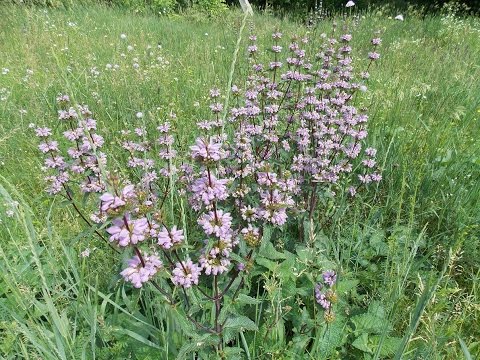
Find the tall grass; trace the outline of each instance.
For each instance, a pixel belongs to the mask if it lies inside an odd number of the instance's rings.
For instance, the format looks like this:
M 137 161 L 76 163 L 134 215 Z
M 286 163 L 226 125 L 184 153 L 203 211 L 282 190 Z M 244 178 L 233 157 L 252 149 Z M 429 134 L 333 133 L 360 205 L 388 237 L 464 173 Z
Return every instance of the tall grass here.
M 0 190 L 1 200 L 0 258 L 0 353 L 7 358 L 84 359 L 107 358 L 103 348 L 116 355 L 128 353 L 141 359 L 158 354 L 166 358 L 178 355 L 180 338 L 170 335 L 182 327 L 172 318 L 165 322 L 157 321 L 172 314 L 149 293 L 140 306 L 134 294 L 127 294 L 118 279 L 118 259 L 84 230 L 78 218 L 58 198 L 52 203 L 43 194 L 41 166 L 28 124 L 53 124 L 56 94 L 68 91 L 79 101 L 88 103 L 97 116 L 111 149 L 115 147 L 117 131 L 140 121 L 134 115 L 141 110 L 145 115 L 142 121 L 153 125 L 175 111 L 180 142 L 185 148 L 192 138 L 191 125 L 206 115 L 205 108 L 207 91 L 213 84 L 223 88 L 228 80 L 242 16 L 232 11 L 220 19 L 139 16 L 101 7 L 79 7 L 68 10 L 45 10 L 0 6 L 0 67 L 10 71 L 0 77 Z M 382 59 L 372 71 L 369 90 L 359 105 L 370 108 L 372 140 L 383 157 L 383 183 L 356 205 L 326 206 L 326 216 L 315 227 L 315 235 L 324 255 L 340 264 L 345 273 L 359 280 L 359 301 L 381 300 L 397 337 L 404 338 L 396 357 L 441 359 L 479 356 L 480 293 L 478 288 L 480 169 L 480 148 L 477 135 L 480 129 L 480 42 L 480 23 L 479 19 L 430 16 L 423 18 L 407 15 L 403 23 L 378 14 L 366 13 L 354 33 L 354 41 L 365 48 L 357 57 L 365 56 L 372 32 L 380 30 L 383 40 Z M 313 30 L 294 22 L 258 15 L 247 24 L 263 42 L 278 28 L 285 34 L 319 33 L 331 30 L 331 21 L 326 21 Z M 240 54 L 232 80 L 243 79 L 247 65 Z M 12 201 L 20 202 L 12 218 L 5 215 Z M 94 249 L 89 259 L 81 259 L 78 254 L 87 247 Z M 281 339 L 284 329 L 279 324 L 273 336 Z M 383 338 L 372 357 L 380 359 Z M 120 64 L 118 71 L 106 70 L 106 64 Z M 250 344 L 251 359 L 260 352 Z M 141 69 L 133 71 L 134 57 Z M 269 301 L 283 300 L 272 293 Z M 243 348 L 248 348 L 247 340 L 242 336 Z M 93 67 L 101 73 L 95 77 Z

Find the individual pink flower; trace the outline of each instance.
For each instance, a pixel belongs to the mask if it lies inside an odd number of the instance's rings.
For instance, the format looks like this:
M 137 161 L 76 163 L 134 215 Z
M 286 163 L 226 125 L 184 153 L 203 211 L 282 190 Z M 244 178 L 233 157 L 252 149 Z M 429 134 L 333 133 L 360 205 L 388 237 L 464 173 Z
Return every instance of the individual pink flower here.
M 130 244 L 136 244 L 144 240 L 149 230 L 148 221 L 146 218 L 142 218 L 135 220 L 130 220 L 127 215 L 121 218 L 117 218 L 112 221 L 112 226 L 106 230 L 110 235 L 110 242 L 117 242 L 119 246 L 124 247 Z
M 156 254 L 151 255 L 142 255 L 145 265 L 144 267 L 139 257 L 135 256 L 128 261 L 128 267 L 123 270 L 123 271 L 119 274 L 123 276 L 124 280 L 131 283 L 136 288 L 141 288 L 143 284 L 149 281 L 163 266 L 162 262 Z
M 157 233 L 158 245 L 159 245 L 165 249 L 169 249 L 175 245 L 181 243 L 185 238 L 183 234 L 183 230 L 180 230 L 175 226 L 174 225 L 170 231 L 165 227 L 163 227 L 161 231 Z
M 216 161 L 220 160 L 224 157 L 224 153 L 222 150 L 222 142 L 215 143 L 211 137 L 209 140 L 198 138 L 197 137 L 196 144 L 190 147 L 192 156 L 194 159 L 202 161 Z
M 220 238 L 228 238 L 231 234 L 232 217 L 230 213 L 226 212 L 225 213 L 220 209 L 215 211 L 211 211 L 207 213 L 202 215 L 198 220 L 198 224 L 202 226 L 204 230 L 207 235 L 214 235 Z
M 189 288 L 193 285 L 198 285 L 199 277 L 201 273 L 201 267 L 191 261 L 191 258 L 186 261 L 182 261 L 181 263 L 176 263 L 176 268 L 172 271 L 172 275 L 173 275 L 171 279 L 174 285 L 181 286 L 185 288 Z
M 230 259 L 223 257 L 219 254 L 215 254 L 207 253 L 209 254 L 204 254 L 200 256 L 199 263 L 206 275 L 218 275 L 223 273 L 227 271 L 230 264 Z
M 104 213 L 110 210 L 115 210 L 120 207 L 126 205 L 126 201 L 134 197 L 135 196 L 134 185 L 128 185 L 124 187 L 120 196 L 113 195 L 109 193 L 105 193 L 100 197 L 101 203 L 101 209 Z

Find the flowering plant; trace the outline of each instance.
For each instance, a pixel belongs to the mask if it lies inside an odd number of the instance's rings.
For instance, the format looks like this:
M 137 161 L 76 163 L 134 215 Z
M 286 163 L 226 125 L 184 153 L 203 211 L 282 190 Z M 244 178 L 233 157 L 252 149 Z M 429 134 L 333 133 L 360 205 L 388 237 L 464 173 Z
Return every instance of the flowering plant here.
M 263 268 L 274 269 L 270 259 L 285 259 L 292 264 L 290 255 L 279 254 L 270 241 L 278 229 L 304 234 L 305 229 L 298 230 L 298 224 L 313 224 L 322 213 L 321 202 L 342 192 L 354 197 L 361 188 L 381 180 L 374 148 L 363 146 L 368 135 L 366 110 L 355 107 L 354 100 L 359 92 L 365 91 L 369 67 L 380 58 L 375 49 L 382 41 L 373 38 L 368 68 L 358 76 L 354 74 L 350 34 L 328 37 L 323 33 L 321 45 L 312 44 L 307 37 L 295 37 L 285 47 L 280 31 L 272 34 L 271 61 L 264 63 L 254 35 L 250 36 L 247 51 L 251 71 L 244 84 L 232 86 L 226 99 L 233 98 L 233 106 L 227 107 L 222 103 L 220 89 L 210 90 L 211 118 L 197 122 L 199 135 L 187 154 L 178 154 L 172 125 L 175 115 L 170 113 L 171 121 L 161 121 L 154 132 L 145 126 L 121 132 L 121 145 L 127 155 L 126 172 L 112 171 L 103 152 L 104 138 L 97 133 L 97 123 L 87 106 L 74 106 L 67 95 L 58 96 L 59 122 L 65 125 L 64 137 L 71 145 L 63 152 L 59 142 L 53 139 L 53 130 L 36 126 L 35 133 L 42 141 L 38 148 L 45 156 L 44 167 L 49 194 L 64 194 L 88 225 L 97 224 L 94 232 L 117 251 L 128 251 L 132 256 L 120 275 L 137 289 L 151 283 L 170 305 L 184 304 L 183 316 L 193 324 L 198 332 L 209 336 L 202 346 L 211 345 L 224 357 L 225 346 L 235 342 L 235 336 L 245 330 L 257 330 L 257 323 L 233 309 L 238 296 L 250 297 L 249 287 L 262 281 L 259 276 Z M 333 289 L 338 277 L 334 271 L 323 272 L 323 283 L 310 286 L 318 303 L 325 311 L 325 321 L 333 322 L 332 304 L 338 300 Z M 74 200 L 78 193 L 95 194 L 96 211 L 87 217 Z M 187 204 L 192 208 L 179 216 L 173 211 L 176 203 Z M 313 242 L 315 236 L 311 233 L 307 241 Z

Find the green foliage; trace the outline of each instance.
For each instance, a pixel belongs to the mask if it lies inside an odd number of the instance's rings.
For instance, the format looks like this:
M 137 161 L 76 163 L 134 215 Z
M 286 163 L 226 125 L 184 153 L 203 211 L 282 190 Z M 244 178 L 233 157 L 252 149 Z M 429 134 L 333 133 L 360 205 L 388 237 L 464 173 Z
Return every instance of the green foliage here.
M 480 282 L 478 268 L 480 230 L 478 217 L 480 161 L 478 140 L 480 105 L 478 19 L 449 16 L 406 17 L 405 22 L 396 22 L 381 14 L 367 13 L 355 29 L 354 40 L 367 45 L 374 30 L 383 29 L 382 61 L 371 69 L 372 77 L 362 105 L 371 106 L 371 134 L 379 150 L 385 178 L 376 191 L 359 194 L 356 203 L 341 197 L 326 200 L 320 217 L 295 229 L 275 230 L 266 227 L 254 270 L 247 274 L 245 287 L 236 298 L 226 297 L 221 319 L 226 320 L 228 347 L 222 350 L 227 358 L 273 358 L 390 359 L 397 356 L 435 359 L 479 358 Z M 0 75 L 0 165 L 1 181 L 0 220 L 0 357 L 10 358 L 169 359 L 194 357 L 215 358 L 218 338 L 199 329 L 188 320 L 187 315 L 196 316 L 201 324 L 208 323 L 209 305 L 203 298 L 196 298 L 189 311 L 165 304 L 165 299 L 151 287 L 137 291 L 119 283 L 120 260 L 83 228 L 78 218 L 56 198 L 53 204 L 43 196 L 41 166 L 28 129 L 29 122 L 50 123 L 56 94 L 69 88 L 78 99 L 91 105 L 106 133 L 107 147 L 115 149 L 116 134 L 142 109 L 152 124 L 173 110 L 178 114 L 176 126 L 182 144 L 190 143 L 194 121 L 207 115 L 193 103 L 205 103 L 205 92 L 215 84 L 224 89 L 240 21 L 237 13 L 227 12 L 220 18 L 199 22 L 179 17 L 136 16 L 122 8 L 132 6 L 144 13 L 165 7 L 173 10 L 172 2 L 132 2 L 121 6 L 41 10 L 1 5 L 0 34 L 1 68 L 9 68 L 9 75 Z M 335 320 L 327 325 L 323 311 L 314 301 L 313 287 L 323 270 L 331 268 L 338 270 L 338 303 L 334 305 Z M 296 23 L 258 15 L 252 25 L 261 42 L 268 43 L 272 31 L 279 29 L 287 35 L 308 31 Z M 3 215 L 14 200 L 21 203 L 13 218 Z M 149 44 L 162 64 L 150 69 Z M 132 57 L 138 57 L 144 72 L 131 72 Z M 240 60 L 233 79 L 242 77 L 248 64 Z M 114 75 L 103 70 L 108 62 L 122 66 Z M 327 20 L 315 29 L 317 34 L 332 29 Z M 93 250 L 89 259 L 78 256 L 87 246 Z M 96 79 L 87 74 L 95 66 L 102 72 Z M 27 68 L 34 71 L 28 81 L 23 80 Z M 186 203 L 185 224 L 191 224 Z M 119 40 L 120 33 L 127 33 L 127 41 Z M 368 50 L 366 46 L 356 55 L 363 56 Z M 131 54 L 126 48 L 135 45 Z
M 119 6 L 127 8 L 135 12 L 144 13 L 151 13 L 159 15 L 163 15 L 171 13 L 175 8 L 176 4 L 176 0 L 113 0 L 112 4 Z
M 210 16 L 218 16 L 224 14 L 228 8 L 225 2 L 225 0 L 196 0 L 195 4 L 195 8 L 200 11 L 205 13 Z

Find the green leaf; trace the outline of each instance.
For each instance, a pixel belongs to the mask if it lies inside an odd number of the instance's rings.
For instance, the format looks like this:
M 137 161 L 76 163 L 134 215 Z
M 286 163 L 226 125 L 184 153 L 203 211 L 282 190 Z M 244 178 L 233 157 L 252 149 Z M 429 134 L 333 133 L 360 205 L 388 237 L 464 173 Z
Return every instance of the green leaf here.
M 265 226 L 263 229 L 262 245 L 261 245 L 262 247 L 264 243 L 269 243 L 272 235 L 272 227 L 270 226 Z
M 194 337 L 191 341 L 184 344 L 180 349 L 177 355 L 176 360 L 184 360 L 187 358 L 186 355 L 193 352 L 206 347 L 217 344 L 218 340 L 217 336 L 213 334 L 205 334 L 199 337 Z
M 257 299 L 245 294 L 240 294 L 235 302 L 242 305 L 253 305 L 262 303 L 262 301 L 261 299 Z
M 370 348 L 368 344 L 368 333 L 362 333 L 359 337 L 358 336 L 352 344 L 352 346 L 364 352 L 368 353 L 373 354 L 373 352 Z
M 231 360 L 237 360 L 235 359 L 242 360 L 243 358 L 241 354 L 245 351 L 244 350 L 238 347 L 226 347 L 223 352 L 226 357 L 226 359 Z
M 281 280 L 286 281 L 291 280 L 295 280 L 295 275 L 293 271 L 293 268 L 295 264 L 295 262 L 293 258 L 289 257 L 289 258 L 281 263 L 276 270 L 276 271 L 279 276 Z
M 147 346 L 157 349 L 162 350 L 162 348 L 158 345 L 147 339 L 139 334 L 136 333 L 127 329 L 121 328 L 117 328 L 116 331 L 118 333 L 122 333 L 129 336 Z
M 281 259 L 286 259 L 286 255 L 282 253 L 277 251 L 274 246 L 271 242 L 263 242 L 262 246 L 259 251 L 259 255 L 260 255 L 268 259 L 274 260 Z
M 357 286 L 359 282 L 359 280 L 354 279 L 352 280 L 342 280 L 337 283 L 336 288 L 336 289 L 339 294 L 346 294 Z
M 389 249 L 387 244 L 385 240 L 385 233 L 383 230 L 379 230 L 374 232 L 371 236 L 369 240 L 370 246 L 375 250 L 376 254 L 377 255 L 382 256 L 386 256 L 388 253 Z
M 396 351 L 400 345 L 403 339 L 396 337 L 385 337 L 380 345 L 381 336 L 371 336 L 370 341 L 372 346 L 378 354 L 382 357 L 390 357 L 395 354 Z M 378 346 L 382 346 L 378 352 L 377 350 Z
M 382 305 L 378 302 L 373 302 L 369 307 L 369 309 L 367 313 L 362 314 L 352 317 L 352 321 L 355 326 L 355 334 L 358 335 L 363 332 L 373 334 L 380 334 L 386 331 L 389 332 L 391 329 L 391 325 L 386 322 L 385 311 Z
M 269 270 L 273 272 L 274 270 L 278 268 L 279 264 L 278 263 L 262 257 L 258 257 L 254 260 L 260 265 L 263 266 Z
M 324 359 L 331 358 L 336 349 L 343 345 L 346 341 L 347 332 L 345 330 L 346 323 L 347 319 L 339 313 L 337 313 L 335 321 L 327 326 L 324 333 L 317 333 L 316 336 L 320 336 L 321 340 L 319 341 L 320 345 L 318 349 L 318 355 L 316 358 L 320 359 Z
M 249 331 L 258 331 L 258 327 L 257 326 L 252 320 L 245 316 L 237 316 L 233 318 L 229 318 L 226 320 L 224 328 L 226 329 L 230 329 L 240 331 L 246 330 Z

